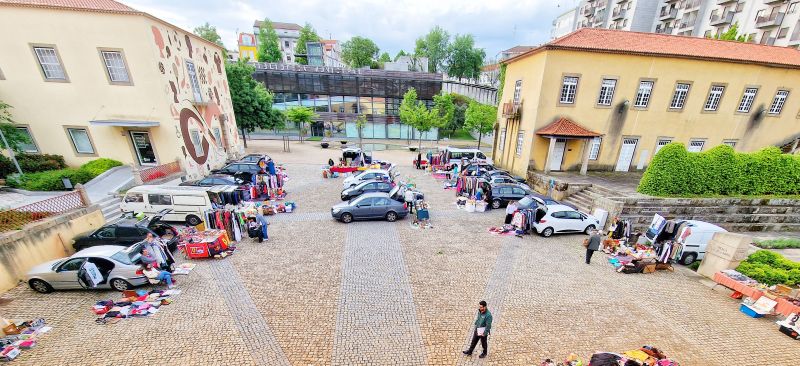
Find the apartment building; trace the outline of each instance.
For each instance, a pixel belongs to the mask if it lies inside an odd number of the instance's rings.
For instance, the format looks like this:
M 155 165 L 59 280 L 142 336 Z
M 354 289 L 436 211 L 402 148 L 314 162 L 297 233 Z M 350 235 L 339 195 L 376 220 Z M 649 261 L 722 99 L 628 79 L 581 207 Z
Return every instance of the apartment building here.
M 297 44 L 300 34 L 301 26 L 294 23 L 272 22 L 272 25 L 278 35 L 280 48 L 282 56 L 282 62 L 288 64 L 296 64 L 296 59 L 295 59 Z M 253 27 L 253 34 L 256 35 L 255 42 L 257 47 L 257 36 L 259 33 L 260 29 L 263 25 L 263 21 L 259 20 L 255 20 Z
M 179 161 L 191 178 L 198 177 L 224 165 L 225 161 L 243 152 L 239 139 L 224 66 L 223 48 L 155 17 L 112 0 L 74 1 L 52 0 L 0 0 L 0 34 L 15 36 L 0 38 L 0 99 L 14 107 L 12 113 L 19 129 L 31 138 L 32 143 L 25 146 L 26 152 L 62 155 L 69 166 L 77 166 L 99 157 L 111 158 L 130 165 L 148 167 Z
M 624 171 L 644 169 L 661 147 L 671 142 L 683 142 L 689 151 L 700 152 L 724 143 L 744 153 L 768 146 L 784 146 L 800 137 L 800 99 L 794 94 L 800 82 L 800 52 L 790 48 L 648 33 L 637 33 L 603 29 L 584 28 L 505 61 L 506 69 L 503 96 L 498 113 L 497 137 L 494 148 L 494 161 L 505 169 L 524 176 L 529 169 L 544 171 L 579 170 L 584 172 L 588 169 Z
M 654 17 L 658 8 L 659 0 L 581 0 L 577 9 L 577 15 L 575 23 L 575 29 L 586 28 L 602 28 L 645 32 L 649 32 L 652 28 Z
M 578 8 L 572 8 L 563 13 L 556 18 L 552 23 L 551 35 L 551 39 L 555 39 L 570 33 L 576 29 L 576 24 L 578 13 Z

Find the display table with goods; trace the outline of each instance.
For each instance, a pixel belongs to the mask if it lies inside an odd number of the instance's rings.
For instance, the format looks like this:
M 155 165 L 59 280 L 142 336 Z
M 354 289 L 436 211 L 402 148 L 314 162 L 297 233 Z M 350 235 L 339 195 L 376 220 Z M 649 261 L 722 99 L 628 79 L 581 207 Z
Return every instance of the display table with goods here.
M 800 313 L 791 313 L 787 318 L 781 321 L 777 321 L 776 323 L 779 327 L 779 330 L 784 334 L 788 336 L 797 340 L 800 340 Z
M 728 288 L 735 292 L 730 297 L 737 298 L 746 297 L 755 302 L 765 297 L 775 302 L 770 312 L 764 313 L 760 315 L 766 315 L 772 313 L 787 316 L 793 313 L 800 313 L 800 297 L 791 295 L 792 289 L 782 285 L 768 286 L 760 283 L 734 270 L 726 270 L 715 273 L 713 280 L 718 284 Z
M 234 253 L 235 247 L 226 230 L 214 229 L 203 230 L 201 231 L 191 227 L 180 230 L 179 236 L 179 248 L 184 254 L 186 258 L 195 259 L 218 257 L 225 257 Z
M 100 316 L 95 321 L 96 324 L 104 325 L 109 324 L 114 324 L 124 319 L 141 318 L 152 316 L 159 312 L 163 306 L 173 303 L 173 296 L 179 295 L 182 291 L 175 289 L 168 290 L 154 290 L 148 291 L 144 290 L 126 291 L 122 292 L 122 298 L 116 300 L 102 300 L 97 302 L 91 309 L 93 313 Z
M 19 322 L 6 319 L 0 318 L 0 355 L 0 361 L 11 361 L 18 357 L 22 351 L 31 349 L 35 347 L 41 337 L 52 329 L 49 325 L 48 327 L 44 319 L 39 319 Z

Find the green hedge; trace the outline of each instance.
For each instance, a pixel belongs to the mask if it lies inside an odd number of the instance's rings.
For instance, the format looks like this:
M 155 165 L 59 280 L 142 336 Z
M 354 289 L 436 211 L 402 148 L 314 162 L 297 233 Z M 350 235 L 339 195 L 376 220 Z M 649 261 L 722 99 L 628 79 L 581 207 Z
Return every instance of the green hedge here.
M 784 284 L 789 286 L 800 285 L 800 263 L 789 260 L 777 253 L 766 250 L 759 250 L 751 255 L 736 268 L 737 271 L 761 283 L 769 285 Z
M 44 154 L 17 154 L 16 158 L 23 172 L 30 173 L 62 169 L 66 168 L 65 162 L 62 156 L 58 155 Z M 11 174 L 17 173 L 16 168 L 11 160 L 4 155 L 0 155 L 0 178 L 4 178 Z
M 800 157 L 784 154 L 777 147 L 769 147 L 757 152 L 749 153 L 738 153 L 725 144 L 700 153 L 689 153 L 681 143 L 672 143 L 663 147 L 654 157 L 644 174 L 638 187 L 640 193 L 659 196 L 728 195 L 793 195 L 800 194 Z
M 111 168 L 122 165 L 122 163 L 111 159 L 101 158 L 89 162 L 78 168 L 70 168 L 31 173 L 27 173 L 22 176 L 14 175 L 9 176 L 7 180 L 7 184 L 12 187 L 33 191 L 57 191 L 65 189 L 61 178 L 69 178 L 73 185 L 79 184 L 84 184 Z
M 81 166 L 80 169 L 88 171 L 95 177 L 112 168 L 123 165 L 118 161 L 112 159 L 104 158 L 93 160 Z

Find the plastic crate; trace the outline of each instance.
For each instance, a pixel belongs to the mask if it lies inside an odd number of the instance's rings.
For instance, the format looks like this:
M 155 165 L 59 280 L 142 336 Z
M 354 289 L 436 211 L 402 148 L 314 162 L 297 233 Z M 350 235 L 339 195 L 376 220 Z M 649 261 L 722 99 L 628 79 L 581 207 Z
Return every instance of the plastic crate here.
M 740 311 L 745 314 L 753 318 L 759 318 L 764 317 L 764 314 L 759 313 L 753 309 L 744 304 L 740 304 Z

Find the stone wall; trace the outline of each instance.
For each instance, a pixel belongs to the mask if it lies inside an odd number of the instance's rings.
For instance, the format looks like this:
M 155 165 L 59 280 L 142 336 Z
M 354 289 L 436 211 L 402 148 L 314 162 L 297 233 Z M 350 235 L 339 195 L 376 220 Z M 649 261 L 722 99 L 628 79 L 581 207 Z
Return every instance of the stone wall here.
M 549 196 L 556 200 L 561 200 L 571 195 L 589 187 L 592 184 L 575 183 L 571 183 L 561 180 L 558 178 L 542 174 L 533 170 L 528 170 L 526 180 L 529 186 L 538 193 Z M 553 182 L 551 190 L 551 181 Z
M 44 262 L 68 256 L 74 253 L 72 246 L 72 239 L 77 235 L 87 231 L 94 230 L 106 223 L 102 213 L 97 206 L 91 206 L 56 217 L 51 218 L 25 226 L 22 230 L 5 233 L 0 236 L 0 293 L 15 287 L 19 281 L 24 280 L 26 273 L 34 266 Z

